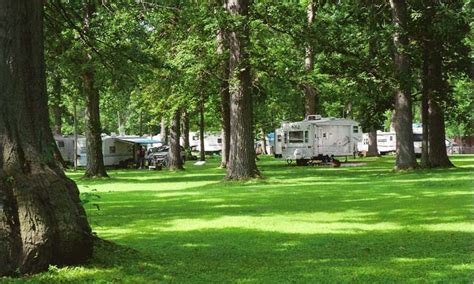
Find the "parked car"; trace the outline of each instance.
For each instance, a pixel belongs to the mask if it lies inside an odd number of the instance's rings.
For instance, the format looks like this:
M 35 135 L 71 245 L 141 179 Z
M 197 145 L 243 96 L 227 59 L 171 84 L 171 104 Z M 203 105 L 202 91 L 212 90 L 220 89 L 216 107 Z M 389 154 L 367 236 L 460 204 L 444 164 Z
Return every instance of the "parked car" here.
M 170 149 L 169 145 L 164 145 L 162 146 L 156 147 L 152 147 L 148 149 L 146 154 L 146 158 L 148 162 L 148 165 L 160 165 L 165 167 L 168 166 L 169 158 L 169 153 Z M 184 163 L 186 159 L 186 155 L 185 150 L 182 146 L 180 146 L 181 150 L 181 155 L 183 162 Z

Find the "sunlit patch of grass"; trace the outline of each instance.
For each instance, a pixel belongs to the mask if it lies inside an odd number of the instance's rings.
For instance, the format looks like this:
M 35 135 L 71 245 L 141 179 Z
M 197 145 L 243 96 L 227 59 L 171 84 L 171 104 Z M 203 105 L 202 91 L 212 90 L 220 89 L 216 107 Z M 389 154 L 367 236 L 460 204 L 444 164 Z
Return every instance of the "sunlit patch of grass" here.
M 392 282 L 442 282 L 471 283 L 473 278 L 474 221 L 473 184 L 474 156 L 453 156 L 452 160 L 458 167 L 453 169 L 421 170 L 393 173 L 393 157 L 356 159 L 368 164 L 358 167 L 334 168 L 287 166 L 285 162 L 266 157 L 257 163 L 265 178 L 242 182 L 223 183 L 225 171 L 218 167 L 219 161 L 215 157 L 200 167 L 187 163 L 185 172 L 124 170 L 110 171 L 111 178 L 91 181 L 79 179 L 82 173 L 68 173 L 78 184 L 81 191 L 97 193 L 101 198 L 97 200 L 100 210 L 88 206 L 87 211 L 94 230 L 101 238 L 115 242 L 97 242 L 93 260 L 84 266 L 72 268 L 52 268 L 47 272 L 18 281 L 43 282 L 103 282 L 148 283 L 163 282 L 192 283 L 263 282 L 267 283 L 304 282 L 336 283 L 341 282 L 377 283 Z

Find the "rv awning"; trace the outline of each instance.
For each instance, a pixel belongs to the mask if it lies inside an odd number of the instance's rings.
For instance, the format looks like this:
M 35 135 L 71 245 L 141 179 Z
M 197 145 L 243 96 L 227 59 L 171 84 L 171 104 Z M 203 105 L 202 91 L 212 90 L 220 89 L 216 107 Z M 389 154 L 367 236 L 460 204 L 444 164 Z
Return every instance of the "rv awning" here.
M 117 140 L 129 143 L 140 144 L 145 145 L 159 143 L 163 143 L 162 141 L 150 139 L 148 138 L 116 138 Z

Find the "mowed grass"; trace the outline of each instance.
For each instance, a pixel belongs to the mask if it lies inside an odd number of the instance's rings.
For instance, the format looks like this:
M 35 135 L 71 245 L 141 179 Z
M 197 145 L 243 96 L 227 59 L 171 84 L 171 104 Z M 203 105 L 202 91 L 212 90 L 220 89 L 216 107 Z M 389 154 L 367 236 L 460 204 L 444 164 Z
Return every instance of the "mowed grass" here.
M 109 171 L 111 179 L 89 181 L 79 179 L 82 173 L 68 173 L 78 184 L 81 192 L 93 192 L 101 197 L 86 205 L 90 222 L 97 235 L 106 241 L 97 241 L 93 259 L 85 266 L 70 268 L 51 267 L 49 271 L 20 281 L 43 282 L 117 282 L 152 283 L 161 282 L 190 283 L 202 282 L 222 283 L 231 282 L 254 283 L 314 283 L 357 282 L 361 283 L 412 282 L 439 282 L 472 283 L 474 267 L 473 177 L 474 156 L 453 156 L 452 160 L 458 168 L 443 170 L 427 170 L 395 173 L 391 171 L 394 161 L 392 157 L 356 159 L 357 162 L 366 162 L 366 166 L 333 168 L 287 166 L 285 162 L 268 157 L 260 160 L 258 164 L 265 178 L 246 182 L 222 182 L 225 172 L 218 167 L 218 158 L 210 159 L 205 166 L 195 166 L 189 161 L 184 172 L 121 170 Z M 99 210 L 92 203 L 98 203 Z

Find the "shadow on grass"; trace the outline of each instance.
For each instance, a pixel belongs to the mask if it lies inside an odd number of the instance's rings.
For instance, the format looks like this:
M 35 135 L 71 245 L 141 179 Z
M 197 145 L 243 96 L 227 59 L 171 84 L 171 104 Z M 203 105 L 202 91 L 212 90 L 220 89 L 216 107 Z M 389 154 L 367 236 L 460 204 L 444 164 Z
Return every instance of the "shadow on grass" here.
M 236 229 L 221 229 L 181 232 L 160 232 L 136 235 L 132 238 L 117 236 L 116 240 L 129 246 L 138 248 L 142 253 L 130 252 L 121 246 L 96 243 L 96 253 L 90 265 L 86 266 L 83 273 L 72 274 L 63 280 L 74 282 L 132 282 L 141 283 L 153 281 L 176 282 L 208 282 L 212 283 L 245 282 L 263 283 L 301 282 L 397 282 L 416 281 L 469 283 L 472 279 L 471 253 L 466 248 L 472 247 L 470 234 L 459 232 L 449 232 L 403 231 L 356 234 L 328 234 L 306 235 Z M 43 277 L 44 280 L 56 279 Z

